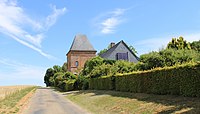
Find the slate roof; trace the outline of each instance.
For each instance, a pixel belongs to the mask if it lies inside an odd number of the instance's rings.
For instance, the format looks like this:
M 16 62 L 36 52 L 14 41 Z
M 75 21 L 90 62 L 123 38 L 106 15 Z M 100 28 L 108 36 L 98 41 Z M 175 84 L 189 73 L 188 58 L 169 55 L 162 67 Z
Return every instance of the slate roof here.
M 100 55 L 100 57 L 104 58 L 105 56 L 109 55 L 117 48 L 120 43 L 122 43 L 131 53 L 135 56 L 138 61 L 139 59 L 140 58 L 136 56 L 134 52 L 133 54 L 133 52 L 122 39 L 120 42 L 119 42 L 115 45 L 109 49 L 105 52 Z
M 70 50 L 79 51 L 96 51 L 87 38 L 87 36 L 82 34 L 77 34 L 79 35 L 76 35 L 71 46 Z

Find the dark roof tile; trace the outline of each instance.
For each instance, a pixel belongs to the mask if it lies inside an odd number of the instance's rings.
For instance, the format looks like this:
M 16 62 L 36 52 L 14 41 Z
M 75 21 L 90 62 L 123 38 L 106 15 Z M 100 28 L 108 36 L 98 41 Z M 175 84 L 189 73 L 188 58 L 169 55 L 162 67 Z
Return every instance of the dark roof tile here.
M 89 51 L 96 51 L 91 44 L 87 38 L 87 36 L 82 34 L 77 34 L 79 35 L 76 35 L 71 46 L 70 50 L 74 50 Z

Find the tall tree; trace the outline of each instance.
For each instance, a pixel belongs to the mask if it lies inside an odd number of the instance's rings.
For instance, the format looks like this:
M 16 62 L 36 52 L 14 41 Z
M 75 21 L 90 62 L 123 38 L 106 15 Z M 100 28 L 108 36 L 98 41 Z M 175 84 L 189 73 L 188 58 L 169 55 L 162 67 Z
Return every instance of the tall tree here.
M 52 68 L 48 68 L 46 71 L 44 78 L 44 82 L 48 88 L 48 86 L 53 86 L 53 85 L 50 79 L 54 76 L 55 73 L 53 69 Z
M 180 37 L 176 39 L 177 38 L 172 38 L 172 41 L 168 43 L 167 48 L 170 49 L 178 49 L 176 50 L 183 49 L 191 49 L 190 44 L 191 43 L 189 43 L 185 40 L 184 39 L 184 38 L 180 36 Z
M 191 49 L 195 50 L 196 51 L 200 52 L 200 40 L 198 41 L 194 41 L 189 45 L 191 45 Z
M 65 62 L 62 66 L 62 70 L 65 72 L 69 71 L 67 69 L 67 62 Z

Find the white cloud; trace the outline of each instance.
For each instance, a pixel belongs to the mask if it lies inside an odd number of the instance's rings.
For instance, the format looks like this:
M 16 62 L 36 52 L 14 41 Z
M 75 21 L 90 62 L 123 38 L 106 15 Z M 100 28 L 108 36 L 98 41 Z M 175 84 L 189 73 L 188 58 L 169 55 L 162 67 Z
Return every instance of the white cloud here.
M 122 16 L 125 12 L 128 9 L 123 9 L 117 8 L 119 9 L 116 9 L 110 12 L 107 12 L 102 15 L 97 16 L 93 21 L 94 21 L 93 23 L 95 26 L 96 27 L 99 29 L 102 34 L 108 34 L 115 33 L 116 31 L 117 26 L 121 24 L 124 20 L 122 17 Z
M 116 19 L 118 18 L 110 17 L 112 18 L 109 18 L 105 20 L 101 23 L 102 27 L 102 28 L 101 32 L 105 34 L 114 33 L 115 31 L 115 27 L 120 24 L 120 20 Z
M 36 21 L 26 14 L 23 8 L 17 5 L 17 0 L 4 0 L 0 2 L 0 20 L 1 18 L 0 25 L 0 32 L 9 36 L 18 42 L 38 52 L 42 55 L 46 57 L 49 57 L 48 54 L 44 53 L 41 49 L 41 45 L 42 41 L 44 38 L 44 34 L 51 26 L 55 24 L 56 21 L 59 16 L 65 13 L 66 9 L 67 8 L 57 9 L 56 6 L 52 6 L 53 12 L 53 13 L 46 17 L 46 20 L 42 22 L 43 21 L 37 22 L 39 21 Z M 28 31 L 28 29 L 30 30 L 30 28 L 35 29 L 37 30 L 30 31 Z
M 47 16 L 45 25 L 46 27 L 47 28 L 48 28 L 55 24 L 57 20 L 57 19 L 59 16 L 64 14 L 66 10 L 66 8 L 61 9 L 57 9 L 56 6 L 51 6 L 53 10 L 53 13 L 51 15 Z
M 196 41 L 200 40 L 200 32 L 195 32 L 197 33 L 192 33 L 176 34 L 170 35 L 158 37 L 159 38 L 150 38 L 143 40 L 137 41 L 135 44 L 135 45 L 139 51 L 139 54 L 142 54 L 147 53 L 151 51 L 157 51 L 161 48 L 165 48 L 169 42 L 170 42 L 172 38 L 177 38 L 181 36 L 187 41 L 190 42 Z
M 23 84 L 41 85 L 45 85 L 43 83 L 43 79 L 45 72 L 46 69 L 43 67 L 35 66 L 24 64 L 15 61 L 9 60 L 11 59 L 0 58 L 0 68 L 4 70 L 1 70 L 0 73 L 0 84 L 3 85 L 11 85 L 16 84 L 14 85 Z

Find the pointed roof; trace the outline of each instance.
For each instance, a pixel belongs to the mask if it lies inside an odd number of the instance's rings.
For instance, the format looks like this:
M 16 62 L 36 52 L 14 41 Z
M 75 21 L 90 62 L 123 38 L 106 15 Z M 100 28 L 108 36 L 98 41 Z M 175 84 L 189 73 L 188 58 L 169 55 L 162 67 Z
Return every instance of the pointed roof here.
M 136 55 L 128 46 L 122 39 L 121 41 L 117 43 L 117 44 L 110 48 L 105 52 L 100 55 L 101 57 L 105 57 L 104 56 L 112 53 L 118 46 L 118 45 L 122 43 L 136 58 L 138 61 L 139 59 L 140 58 L 136 56 Z
M 82 34 L 77 34 L 74 39 L 72 44 L 70 50 L 83 51 L 96 51 L 91 44 L 87 38 L 87 36 Z

